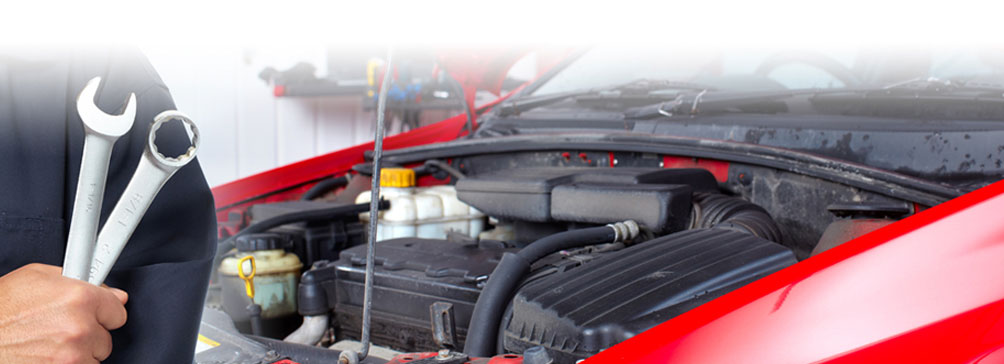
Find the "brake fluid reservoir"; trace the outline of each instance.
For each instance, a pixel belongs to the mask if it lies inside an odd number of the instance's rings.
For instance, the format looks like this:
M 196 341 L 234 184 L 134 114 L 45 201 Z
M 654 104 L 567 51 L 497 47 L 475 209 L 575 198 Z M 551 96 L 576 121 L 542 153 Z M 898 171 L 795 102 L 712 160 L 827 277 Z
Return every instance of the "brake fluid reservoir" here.
M 404 168 L 383 168 L 381 172 L 381 197 L 390 202 L 390 208 L 379 213 L 377 241 L 396 238 L 411 237 L 434 239 L 445 239 L 447 235 L 451 231 L 469 236 L 476 237 L 484 228 L 484 214 L 459 200 L 453 186 L 415 187 L 415 175 L 413 170 Z M 356 203 L 369 203 L 371 191 L 366 191 L 357 196 Z M 360 216 L 362 220 L 368 221 L 370 216 L 366 213 Z
M 263 233 L 261 234 L 252 234 L 238 238 L 236 243 L 238 252 L 235 256 L 224 258 L 218 268 L 221 276 L 222 304 L 225 311 L 233 317 L 235 321 L 243 321 L 247 319 L 246 307 L 250 302 L 245 294 L 244 283 L 238 276 L 239 259 L 253 254 L 256 267 L 253 283 L 255 292 L 254 301 L 262 307 L 261 319 L 273 319 L 295 314 L 297 310 L 296 302 L 298 281 L 302 264 L 297 255 L 285 252 L 282 248 L 283 242 L 282 237 L 277 234 Z

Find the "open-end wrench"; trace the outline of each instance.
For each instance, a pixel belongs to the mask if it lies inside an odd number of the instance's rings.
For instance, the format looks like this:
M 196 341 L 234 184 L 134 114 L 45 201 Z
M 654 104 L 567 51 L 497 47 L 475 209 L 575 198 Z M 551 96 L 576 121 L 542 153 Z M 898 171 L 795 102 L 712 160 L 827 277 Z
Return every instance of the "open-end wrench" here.
M 199 146 L 199 133 L 197 127 L 187 116 L 171 109 L 156 116 L 150 130 L 147 146 L 130 181 L 111 212 L 109 217 L 97 237 L 97 241 L 90 266 L 88 282 L 99 285 L 103 282 L 148 208 L 162 187 L 174 174 L 179 169 L 194 159 Z M 155 143 L 157 130 L 166 122 L 178 118 L 191 129 L 191 145 L 185 153 L 175 158 L 165 156 L 158 151 Z
M 136 111 L 136 95 L 131 93 L 121 115 L 109 115 L 98 108 L 95 104 L 95 96 L 101 81 L 101 77 L 95 77 L 88 82 L 77 98 L 77 110 L 83 124 L 85 133 L 82 156 L 64 260 L 63 275 L 81 280 L 87 280 L 89 267 L 96 237 L 110 158 L 115 141 L 130 130 L 134 122 Z

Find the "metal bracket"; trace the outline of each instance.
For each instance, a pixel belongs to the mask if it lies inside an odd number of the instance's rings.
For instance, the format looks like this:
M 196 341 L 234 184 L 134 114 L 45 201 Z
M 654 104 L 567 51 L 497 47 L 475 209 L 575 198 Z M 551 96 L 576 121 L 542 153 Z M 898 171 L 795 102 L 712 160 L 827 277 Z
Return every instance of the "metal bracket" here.
M 453 349 L 457 348 L 458 344 L 456 324 L 453 304 L 442 302 L 434 302 L 430 307 L 430 316 L 433 334 L 433 339 L 440 348 Z

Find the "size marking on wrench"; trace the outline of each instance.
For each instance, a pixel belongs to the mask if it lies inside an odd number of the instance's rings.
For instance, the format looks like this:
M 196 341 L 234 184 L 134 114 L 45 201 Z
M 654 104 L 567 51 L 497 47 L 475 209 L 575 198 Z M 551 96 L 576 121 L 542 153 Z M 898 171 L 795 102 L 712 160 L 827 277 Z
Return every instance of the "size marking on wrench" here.
M 150 129 L 147 146 L 131 179 L 98 235 L 93 257 L 90 263 L 89 282 L 99 286 L 105 279 L 147 210 L 162 187 L 174 174 L 179 169 L 194 159 L 200 143 L 198 129 L 191 119 L 179 112 L 171 110 L 157 115 Z M 157 130 L 166 122 L 175 119 L 182 121 L 191 131 L 191 145 L 185 153 L 175 158 L 165 156 L 158 151 L 155 143 Z
M 81 163 L 64 258 L 63 275 L 80 280 L 87 280 L 89 267 L 98 229 L 99 219 L 106 181 L 109 161 L 115 141 L 130 130 L 134 122 L 136 111 L 136 95 L 131 93 L 121 115 L 109 115 L 98 108 L 95 103 L 95 97 L 101 81 L 101 77 L 95 77 L 88 82 L 77 98 L 77 110 L 83 124 L 85 133 Z

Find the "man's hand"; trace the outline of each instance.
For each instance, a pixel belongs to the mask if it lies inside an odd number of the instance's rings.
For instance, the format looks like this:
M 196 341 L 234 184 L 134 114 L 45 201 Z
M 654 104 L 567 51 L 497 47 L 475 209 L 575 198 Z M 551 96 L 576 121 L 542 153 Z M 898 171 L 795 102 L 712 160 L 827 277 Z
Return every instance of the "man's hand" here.
M 86 282 L 61 276 L 61 267 L 38 264 L 28 264 L 0 278 L 0 362 L 16 364 L 25 363 L 57 363 L 61 364 L 96 363 L 107 358 L 112 351 L 112 340 L 109 331 L 125 325 L 127 315 L 124 305 L 128 298 L 126 292 L 113 288 L 94 286 Z

